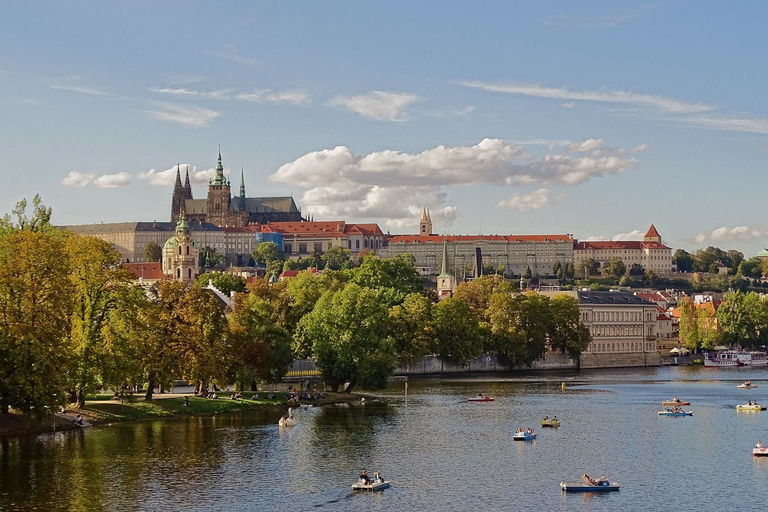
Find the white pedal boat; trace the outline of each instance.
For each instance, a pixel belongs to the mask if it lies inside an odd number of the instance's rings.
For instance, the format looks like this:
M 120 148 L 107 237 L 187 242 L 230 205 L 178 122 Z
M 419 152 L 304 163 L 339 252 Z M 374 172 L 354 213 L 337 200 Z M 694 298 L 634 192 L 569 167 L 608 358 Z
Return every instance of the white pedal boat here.
M 768 406 L 759 404 L 740 404 L 735 407 L 739 411 L 756 411 L 767 410 Z
M 390 481 L 376 481 L 366 484 L 365 481 L 361 479 L 350 487 L 354 491 L 379 491 L 390 487 Z
M 754 449 L 753 447 L 752 453 L 754 457 L 768 457 L 768 447 L 764 446 L 761 444 L 757 445 Z

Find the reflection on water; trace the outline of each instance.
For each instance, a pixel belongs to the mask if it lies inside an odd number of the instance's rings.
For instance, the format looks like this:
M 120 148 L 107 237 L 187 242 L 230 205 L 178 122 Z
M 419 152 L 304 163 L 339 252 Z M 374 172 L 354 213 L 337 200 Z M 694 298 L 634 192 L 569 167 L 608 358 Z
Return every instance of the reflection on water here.
M 299 425 L 288 429 L 276 426 L 282 410 L 270 409 L 228 415 L 135 423 L 0 441 L 0 510 L 281 510 L 472 510 L 654 510 L 674 502 L 674 510 L 743 510 L 761 508 L 764 485 L 768 478 L 768 461 L 750 457 L 756 439 L 768 440 L 768 412 L 736 412 L 735 405 L 752 399 L 768 403 L 768 369 L 705 369 L 700 366 L 515 375 L 483 375 L 446 380 L 410 380 L 406 400 L 403 382 L 393 383 L 379 401 L 294 411 Z M 622 491 L 608 495 L 567 495 L 560 492 L 559 481 L 577 479 L 583 473 L 605 474 L 622 485 Z M 361 469 L 380 471 L 394 486 L 380 493 L 352 493 L 350 487 Z M 693 418 L 658 417 L 661 400 L 674 396 L 692 401 Z M 538 435 L 534 442 L 514 442 L 511 437 L 517 427 L 535 427 Z M 540 418 L 557 415 L 563 424 L 557 429 L 541 429 Z M 476 403 L 465 400 L 480 393 L 495 396 L 495 402 Z M 744 390 L 734 387 L 747 378 L 762 385 L 758 389 Z

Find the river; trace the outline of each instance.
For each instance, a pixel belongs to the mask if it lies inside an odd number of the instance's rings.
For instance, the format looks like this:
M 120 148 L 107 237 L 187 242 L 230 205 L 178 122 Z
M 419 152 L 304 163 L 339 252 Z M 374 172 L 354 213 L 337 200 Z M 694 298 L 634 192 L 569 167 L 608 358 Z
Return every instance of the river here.
M 758 439 L 768 442 L 768 412 L 736 412 L 735 405 L 751 400 L 768 403 L 768 369 L 706 369 L 702 367 L 664 367 L 558 373 L 486 375 L 444 380 L 410 380 L 406 398 L 403 382 L 394 382 L 377 401 L 296 411 L 298 427 L 278 428 L 279 410 L 259 410 L 237 414 L 131 423 L 28 437 L 0 440 L 0 510 L 92 510 L 339 511 L 376 510 L 384 511 L 559 510 L 763 510 L 768 479 L 768 459 L 752 459 L 751 450 Z M 558 482 L 575 479 L 585 472 L 595 476 L 604 474 L 622 485 L 621 491 L 604 495 L 563 494 Z M 381 472 L 393 487 L 378 493 L 352 493 L 349 488 L 362 468 Z M 658 417 L 661 401 L 674 395 L 692 402 L 693 417 Z M 532 442 L 513 442 L 512 435 L 517 427 L 535 427 L 539 438 Z M 541 429 L 540 419 L 557 414 L 563 425 L 556 429 Z M 496 398 L 492 403 L 470 403 L 465 399 L 482 391 Z M 748 378 L 760 388 L 746 391 L 735 387 Z

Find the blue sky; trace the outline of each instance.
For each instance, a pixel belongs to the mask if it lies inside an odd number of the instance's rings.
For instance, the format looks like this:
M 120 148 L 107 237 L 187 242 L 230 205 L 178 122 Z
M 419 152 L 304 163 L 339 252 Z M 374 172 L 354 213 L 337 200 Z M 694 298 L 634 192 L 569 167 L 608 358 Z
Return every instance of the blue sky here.
M 59 224 L 168 219 L 175 163 L 190 167 L 195 197 L 204 197 L 219 145 L 235 191 L 243 167 L 248 196 L 293 195 L 303 212 L 321 220 L 375 222 L 391 233 L 416 232 L 420 210 L 429 207 L 438 234 L 571 234 L 580 239 L 639 238 L 653 221 L 669 246 L 691 249 L 712 245 L 753 254 L 768 243 L 768 220 L 761 191 L 768 150 L 766 4 L 754 2 L 510 2 L 72 2 L 9 2 L 0 21 L 0 211 L 9 212 L 17 200 L 40 193 Z

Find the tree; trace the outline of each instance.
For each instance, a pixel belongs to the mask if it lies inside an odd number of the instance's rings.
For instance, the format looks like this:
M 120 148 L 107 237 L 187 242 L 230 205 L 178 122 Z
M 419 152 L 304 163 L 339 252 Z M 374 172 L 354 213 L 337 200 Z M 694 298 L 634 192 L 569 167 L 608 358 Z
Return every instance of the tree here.
M 560 261 L 558 259 L 553 266 L 553 273 L 556 277 L 557 279 L 562 281 L 565 275 L 563 267 Z
M 575 269 L 574 265 L 572 261 L 569 261 L 566 266 L 565 271 L 565 278 L 570 280 L 574 279 L 575 275 Z
M 579 356 L 588 346 L 591 341 L 591 336 L 588 328 L 580 322 L 580 313 L 578 307 L 578 300 L 572 296 L 560 295 L 551 299 L 549 305 L 549 316 L 551 320 L 549 336 L 550 345 L 553 350 L 559 350 L 563 353 L 567 353 L 571 359 L 579 361 Z
M 224 261 L 224 256 L 221 254 L 214 248 L 213 248 L 207 246 L 199 250 L 198 257 L 199 261 L 198 264 L 202 274 L 203 273 L 208 270 L 221 265 Z
M 532 277 L 532 271 L 530 267 L 527 264 L 522 274 L 522 278 L 530 280 Z
M 411 293 L 424 293 L 423 282 L 415 267 L 413 255 L 401 254 L 385 259 L 371 254 L 366 256 L 360 267 L 351 271 L 351 282 L 376 290 L 383 288 L 392 288 L 402 294 L 402 298 Z
M 696 251 L 693 257 L 692 271 L 699 272 L 717 273 L 717 262 L 719 261 L 730 268 L 731 260 L 727 253 L 718 248 L 710 246 L 705 249 Z
M 717 321 L 723 333 L 723 339 L 729 344 L 755 347 L 765 344 L 768 339 L 768 307 L 757 293 L 752 292 L 746 293 L 736 291 L 727 294 L 717 311 Z
M 504 293 L 511 296 L 513 290 L 511 284 L 502 277 L 497 275 L 489 275 L 473 280 L 460 283 L 455 290 L 454 297 L 464 302 L 475 315 L 478 321 L 487 322 L 491 298 L 494 293 Z
M 433 309 L 432 303 L 424 294 L 413 293 L 408 295 L 402 304 L 394 306 L 389 310 L 388 321 L 390 331 L 400 362 L 406 364 L 422 357 L 428 353 L 434 339 L 431 326 Z
M 144 261 L 151 262 L 160 262 L 162 257 L 162 248 L 154 242 L 150 241 L 145 246 L 143 251 L 143 255 Z
M 433 310 L 432 330 L 435 337 L 435 344 L 434 351 L 442 358 L 462 364 L 482 354 L 482 340 L 480 339 L 477 319 L 467 304 L 461 300 L 453 297 L 448 297 L 439 302 Z
M 345 268 L 350 268 L 352 264 L 350 257 L 350 251 L 340 246 L 331 246 L 322 256 L 323 268 L 334 270 L 341 270 Z
M 8 413 L 10 407 L 35 416 L 42 416 L 64 402 L 66 383 L 66 372 L 72 352 L 68 337 L 72 293 L 72 286 L 68 278 L 68 262 L 62 238 L 26 230 L 0 235 L 0 412 Z
M 643 266 L 637 263 L 633 263 L 629 268 L 629 275 L 632 276 L 643 276 L 645 272 L 645 270 Z
M 246 287 L 246 282 L 244 278 L 239 276 L 235 276 L 227 273 L 219 272 L 209 272 L 200 275 L 195 281 L 196 287 L 205 288 L 210 283 L 219 290 L 226 295 L 230 295 L 232 291 L 240 293 L 245 291 Z
M 393 342 L 387 334 L 388 307 L 383 304 L 375 291 L 352 283 L 337 291 L 328 291 L 321 297 L 313 311 L 302 318 L 294 336 L 294 342 L 299 345 L 312 346 L 313 357 L 327 383 L 334 389 L 347 382 L 345 391 L 349 392 L 358 385 L 368 389 L 379 389 L 386 386 L 387 378 L 396 367 L 397 356 Z
M 730 261 L 728 264 L 729 270 L 729 274 L 734 275 L 737 273 L 740 264 L 744 261 L 744 257 L 743 253 L 737 250 L 727 250 L 727 256 Z
M 699 333 L 699 322 L 698 307 L 690 297 L 683 297 L 680 302 L 680 320 L 679 324 L 680 334 L 680 340 L 683 346 L 694 352 L 700 349 L 701 345 L 701 337 Z
M 0 220 L 0 235 L 24 230 L 36 232 L 49 233 L 56 228 L 51 227 L 50 220 L 52 213 L 52 208 L 44 206 L 39 195 L 37 193 L 33 199 L 33 209 L 32 216 L 28 217 L 26 213 L 27 204 L 27 200 L 23 199 L 17 203 L 12 211 L 13 217 L 9 214 L 4 215 Z
M 515 305 L 517 312 L 517 322 L 525 343 L 525 351 L 523 359 L 519 362 L 529 366 L 535 361 L 541 358 L 546 352 L 547 338 L 550 331 L 551 319 L 549 312 L 549 301 L 547 297 L 534 292 L 529 292 L 515 297 Z
M 614 256 L 609 259 L 602 267 L 601 272 L 604 276 L 609 277 L 621 278 L 626 272 L 626 266 L 620 257 Z
M 599 265 L 597 261 L 592 258 L 588 258 L 581 261 L 578 270 L 579 275 L 584 275 L 585 279 L 589 276 L 594 275 L 598 273 Z
M 115 307 L 116 293 L 131 280 L 132 274 L 120 265 L 121 256 L 110 244 L 98 238 L 86 236 L 74 236 L 67 238 L 66 251 L 70 264 L 70 280 L 74 289 L 72 318 L 70 335 L 74 351 L 74 365 L 70 367 L 72 388 L 79 408 L 85 407 L 85 394 L 96 390 L 101 384 L 104 367 L 110 357 L 109 346 L 105 342 L 104 336 L 110 311 Z
M 683 272 L 693 272 L 693 258 L 690 253 L 689 253 L 683 249 L 677 249 L 673 256 L 673 261 L 676 265 L 678 271 Z
M 762 273 L 763 260 L 757 257 L 753 257 L 748 260 L 745 260 L 740 263 L 737 270 L 737 273 L 746 277 L 752 277 L 757 278 L 761 277 Z

